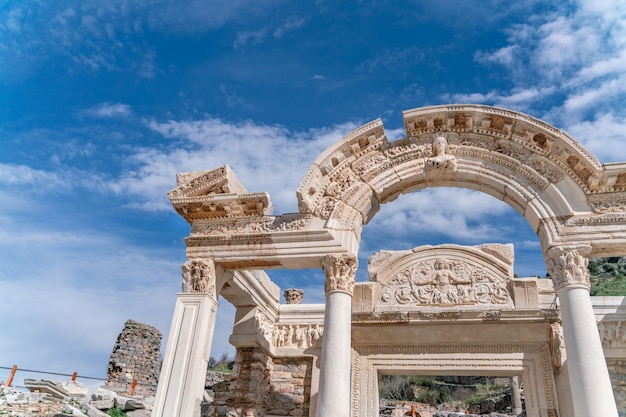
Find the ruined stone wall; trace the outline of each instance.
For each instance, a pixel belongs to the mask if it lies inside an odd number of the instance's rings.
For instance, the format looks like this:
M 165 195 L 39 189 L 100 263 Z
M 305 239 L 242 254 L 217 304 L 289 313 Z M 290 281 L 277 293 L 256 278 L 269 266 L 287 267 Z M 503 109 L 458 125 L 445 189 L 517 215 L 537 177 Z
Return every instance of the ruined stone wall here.
M 619 417 L 626 417 L 626 360 L 612 359 L 608 359 L 607 364 L 610 376 L 618 412 Z
M 270 403 L 268 409 L 268 414 L 273 415 L 280 415 L 302 417 L 309 415 L 311 384 L 312 366 L 312 362 L 311 358 L 290 358 L 280 359 L 276 358 L 273 362 L 273 371 L 271 375 L 271 388 Z
M 272 359 L 265 351 L 259 348 L 239 348 L 236 353 L 233 373 L 229 378 L 226 374 L 223 381 L 213 386 L 214 400 L 208 409 L 206 415 L 212 417 L 231 415 L 250 417 L 263 417 L 268 403 L 268 397 L 270 386 L 270 377 L 273 367 Z
M 133 380 L 137 380 L 135 395 L 150 395 L 155 393 L 160 371 L 160 349 L 162 337 L 161 332 L 154 327 L 131 320 L 127 320 L 124 328 L 118 337 L 110 357 L 105 385 L 110 389 L 117 391 L 128 392 Z
M 312 360 L 308 358 L 272 358 L 264 350 L 256 348 L 241 348 L 237 350 L 236 361 L 232 375 L 224 375 L 224 380 L 213 385 L 214 400 L 207 410 L 202 412 L 202 416 L 217 417 L 231 415 L 251 417 L 259 417 L 270 415 L 305 417 L 309 415 L 312 367 Z

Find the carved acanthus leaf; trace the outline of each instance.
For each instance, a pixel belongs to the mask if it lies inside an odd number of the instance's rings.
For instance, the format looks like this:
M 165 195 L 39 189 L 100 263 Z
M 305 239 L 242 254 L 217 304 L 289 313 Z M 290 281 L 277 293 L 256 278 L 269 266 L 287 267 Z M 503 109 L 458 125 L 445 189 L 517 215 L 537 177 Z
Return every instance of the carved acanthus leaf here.
M 554 247 L 548 253 L 546 262 L 549 273 L 554 282 L 556 291 L 565 287 L 582 287 L 588 289 L 590 288 L 590 279 L 589 272 L 587 268 L 588 264 L 588 259 L 582 255 L 580 251 L 575 248 L 561 247 Z M 584 252 L 588 252 L 590 248 L 583 248 Z
M 329 255 L 324 258 L 323 263 L 324 272 L 326 276 L 325 285 L 325 292 L 338 291 L 345 292 L 352 295 L 354 288 L 355 276 L 358 265 L 358 261 L 355 257 L 347 256 Z

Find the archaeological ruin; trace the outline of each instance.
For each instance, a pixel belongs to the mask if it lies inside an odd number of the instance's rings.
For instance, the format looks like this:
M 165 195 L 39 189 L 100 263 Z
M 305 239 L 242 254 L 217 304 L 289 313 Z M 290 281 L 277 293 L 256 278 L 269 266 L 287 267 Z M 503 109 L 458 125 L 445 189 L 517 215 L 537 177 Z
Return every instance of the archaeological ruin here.
M 273 216 L 268 193 L 247 191 L 229 167 L 178 174 L 176 187 L 168 195 L 173 207 L 192 227 L 186 241 L 186 261 L 182 267 L 182 291 L 178 294 L 156 395 L 153 417 L 198 417 L 204 398 L 204 385 L 213 336 L 218 295 L 234 305 L 236 312 L 230 342 L 236 349 L 236 361 L 232 376 L 221 384 L 208 411 L 210 416 L 271 416 L 366 417 L 378 415 L 379 382 L 382 375 L 426 375 L 522 377 L 527 417 L 624 417 L 626 410 L 626 302 L 624 297 L 590 297 L 588 258 L 626 255 L 626 163 L 601 163 L 569 135 L 535 118 L 513 111 L 479 105 L 448 105 L 413 109 L 403 112 L 406 137 L 389 143 L 381 119 L 366 124 L 337 141 L 314 160 L 296 192 L 300 212 Z M 369 282 L 354 282 L 362 227 L 377 214 L 381 204 L 392 203 L 400 195 L 431 187 L 457 187 L 480 191 L 502 200 L 522 215 L 538 236 L 550 279 L 518 278 L 513 273 L 514 247 L 508 244 L 418 246 L 399 251 L 379 251 L 368 259 Z M 297 282 L 281 290 L 265 272 L 277 269 L 297 270 L 319 268 L 325 274 L 325 304 L 305 304 Z

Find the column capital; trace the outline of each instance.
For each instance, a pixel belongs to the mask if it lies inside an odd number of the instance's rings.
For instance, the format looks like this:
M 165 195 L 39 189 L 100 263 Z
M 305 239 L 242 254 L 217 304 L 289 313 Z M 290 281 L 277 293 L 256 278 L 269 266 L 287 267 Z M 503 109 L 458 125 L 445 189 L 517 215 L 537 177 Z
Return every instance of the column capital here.
M 335 291 L 344 292 L 352 296 L 354 287 L 356 271 L 358 266 L 358 261 L 356 257 L 348 255 L 328 255 L 323 260 L 323 269 L 326 277 L 325 284 L 325 292 L 327 293 Z
M 555 290 L 558 291 L 565 288 L 579 288 L 590 289 L 590 278 L 588 268 L 588 260 L 586 255 L 592 251 L 590 246 L 556 246 L 549 249 L 545 255 L 546 263 L 549 273 L 555 285 Z
M 217 300 L 216 287 L 216 270 L 214 260 L 207 258 L 195 258 L 187 260 L 181 267 L 183 280 L 182 287 L 182 292 L 187 293 L 201 293 L 209 295 L 212 299 Z

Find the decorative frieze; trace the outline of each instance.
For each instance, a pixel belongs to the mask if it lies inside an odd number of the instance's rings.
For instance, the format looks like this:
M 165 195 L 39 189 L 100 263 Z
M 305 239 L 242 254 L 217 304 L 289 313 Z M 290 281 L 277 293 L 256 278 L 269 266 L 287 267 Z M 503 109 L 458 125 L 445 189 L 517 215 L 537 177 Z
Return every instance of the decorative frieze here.
M 326 278 L 325 283 L 325 292 L 338 291 L 344 292 L 352 295 L 354 287 L 355 276 L 358 265 L 357 258 L 349 256 L 330 255 L 323 258 L 323 267 Z
M 600 197 L 593 196 L 596 198 L 589 198 L 589 204 L 594 213 L 599 214 L 615 214 L 619 213 L 623 214 L 626 213 L 626 195 L 609 195 Z
M 430 321 L 456 321 L 460 319 L 462 315 L 461 312 L 455 311 L 442 311 L 438 312 L 418 312 L 418 315 L 421 320 Z
M 273 327 L 272 343 L 275 348 L 292 348 L 301 349 L 321 347 L 321 342 L 323 335 L 323 326 L 320 324 L 306 324 L 286 325 L 278 324 Z
M 292 231 L 297 231 L 306 229 L 311 222 L 312 218 L 311 214 L 291 214 L 279 216 L 265 216 L 235 221 L 211 220 L 198 220 L 193 223 L 190 235 L 193 236 L 208 235 L 253 234 Z
M 499 310 L 485 310 L 481 312 L 481 317 L 483 321 L 499 321 L 501 318 L 502 312 Z
M 407 312 L 370 312 L 366 313 L 352 313 L 352 324 L 366 324 L 370 323 L 374 324 L 391 323 L 405 323 L 409 322 L 409 317 Z
M 608 348 L 616 347 L 619 348 L 626 348 L 626 326 L 623 321 L 602 321 L 598 323 L 598 329 L 603 347 Z

